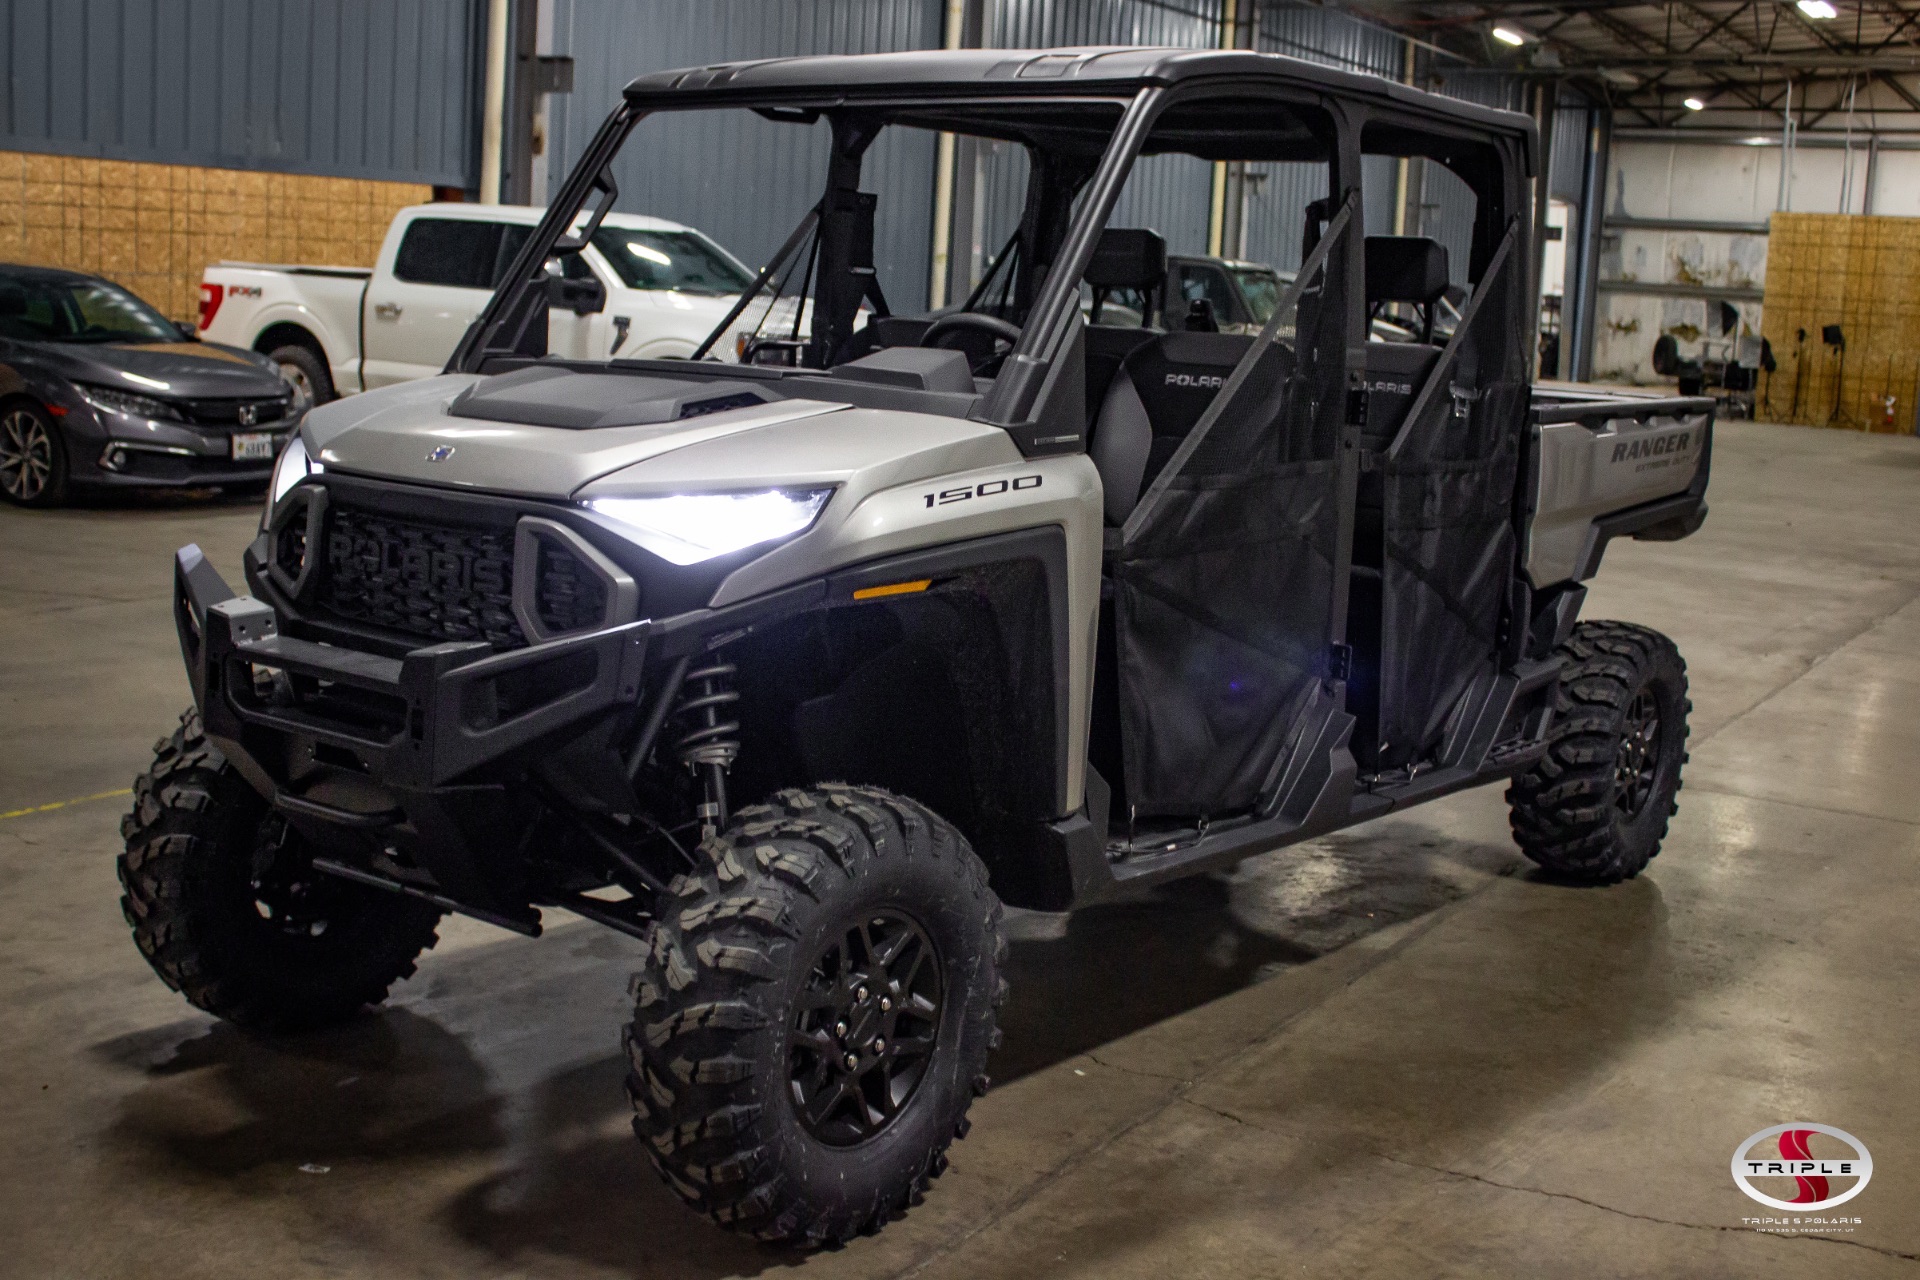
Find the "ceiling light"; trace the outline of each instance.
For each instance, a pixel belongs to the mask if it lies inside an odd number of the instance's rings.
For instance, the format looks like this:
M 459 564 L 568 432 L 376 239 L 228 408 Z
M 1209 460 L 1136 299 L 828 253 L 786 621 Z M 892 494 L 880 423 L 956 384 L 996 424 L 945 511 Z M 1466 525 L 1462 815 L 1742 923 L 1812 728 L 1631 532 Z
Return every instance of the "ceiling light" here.
M 1837 17 L 1837 10 L 1834 5 L 1827 0 L 1797 0 L 1797 6 L 1803 14 L 1812 19 L 1827 20 Z
M 1528 38 L 1525 34 L 1511 28 L 1503 26 L 1495 26 L 1490 33 L 1496 39 L 1511 46 L 1519 47 L 1525 44 Z M 1813 3 L 1824 4 L 1824 0 L 1812 0 Z
M 1699 97 L 1689 97 L 1683 100 L 1683 104 L 1688 110 L 1697 112 L 1703 110 L 1706 104 Z

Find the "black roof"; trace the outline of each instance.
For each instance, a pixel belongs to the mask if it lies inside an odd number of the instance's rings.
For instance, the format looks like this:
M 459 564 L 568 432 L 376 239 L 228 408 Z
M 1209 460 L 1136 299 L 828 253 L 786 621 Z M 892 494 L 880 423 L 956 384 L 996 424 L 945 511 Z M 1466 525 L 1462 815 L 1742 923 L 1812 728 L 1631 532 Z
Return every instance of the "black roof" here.
M 69 284 L 100 280 L 97 276 L 65 269 L 21 264 L 0 263 L 0 276 L 9 276 L 19 279 L 41 283 L 56 284 Z
M 1531 117 L 1420 90 L 1375 75 L 1339 69 L 1280 54 L 1138 46 L 1109 46 L 1034 50 L 994 49 L 929 50 L 873 54 L 808 56 L 733 62 L 652 73 L 635 78 L 624 88 L 627 99 L 643 106 L 693 105 L 687 98 L 710 101 L 818 102 L 823 97 L 873 100 L 909 95 L 921 100 L 951 92 L 957 96 L 1066 94 L 1126 96 L 1148 85 L 1170 85 L 1202 78 L 1262 79 L 1396 102 L 1417 111 L 1486 127 L 1532 135 Z

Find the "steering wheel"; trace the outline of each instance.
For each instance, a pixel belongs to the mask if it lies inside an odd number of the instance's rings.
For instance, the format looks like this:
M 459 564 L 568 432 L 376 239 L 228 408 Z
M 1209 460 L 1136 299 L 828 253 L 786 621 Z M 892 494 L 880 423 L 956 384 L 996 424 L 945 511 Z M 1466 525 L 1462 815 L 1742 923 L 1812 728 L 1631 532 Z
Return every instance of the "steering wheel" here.
M 977 376 L 991 376 L 1021 337 L 1021 327 L 996 317 L 976 312 L 957 312 L 939 318 L 928 327 L 919 343 L 922 348 L 958 349 L 967 356 L 971 372 Z

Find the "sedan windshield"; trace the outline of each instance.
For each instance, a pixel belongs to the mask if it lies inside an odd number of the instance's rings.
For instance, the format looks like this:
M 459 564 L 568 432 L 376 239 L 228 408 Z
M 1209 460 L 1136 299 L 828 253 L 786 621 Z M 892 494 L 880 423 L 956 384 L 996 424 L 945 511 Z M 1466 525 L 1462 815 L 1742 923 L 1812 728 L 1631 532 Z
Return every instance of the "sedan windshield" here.
M 69 343 L 120 342 L 181 342 L 181 331 L 143 301 L 116 286 L 101 280 L 60 281 L 0 275 L 0 333 L 14 340 Z
M 644 290 L 668 290 L 710 296 L 737 295 L 751 283 L 754 274 L 712 240 L 693 230 L 655 231 L 603 226 L 592 235 L 592 244 L 606 259 L 627 287 Z

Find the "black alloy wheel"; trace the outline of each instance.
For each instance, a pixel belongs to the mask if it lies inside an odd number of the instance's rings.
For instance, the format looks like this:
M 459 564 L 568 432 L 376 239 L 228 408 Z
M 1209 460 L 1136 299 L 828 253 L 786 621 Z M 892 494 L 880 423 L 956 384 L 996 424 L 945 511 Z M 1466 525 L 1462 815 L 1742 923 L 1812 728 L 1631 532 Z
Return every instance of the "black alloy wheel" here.
M 830 942 L 813 963 L 788 1042 L 790 1094 L 802 1126 L 830 1146 L 849 1147 L 879 1134 L 899 1115 L 927 1072 L 937 1044 L 942 1003 L 940 963 L 934 944 L 919 924 L 900 911 L 879 911 Z
M 1614 802 L 1622 821 L 1630 823 L 1640 815 L 1654 789 L 1658 772 L 1661 722 L 1657 702 L 1651 687 L 1643 685 L 1635 694 L 1622 723 L 1614 764 Z
M 67 466 L 63 446 L 56 428 L 42 410 L 23 401 L 17 401 L 0 410 L 0 496 L 21 506 L 55 506 L 65 497 Z

